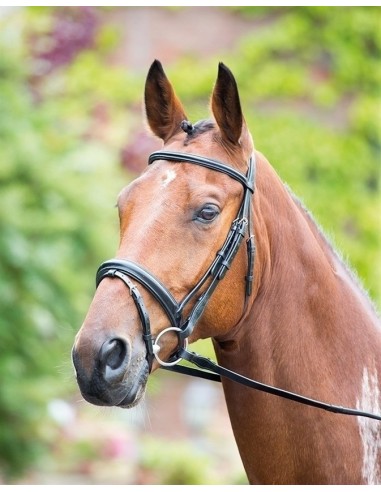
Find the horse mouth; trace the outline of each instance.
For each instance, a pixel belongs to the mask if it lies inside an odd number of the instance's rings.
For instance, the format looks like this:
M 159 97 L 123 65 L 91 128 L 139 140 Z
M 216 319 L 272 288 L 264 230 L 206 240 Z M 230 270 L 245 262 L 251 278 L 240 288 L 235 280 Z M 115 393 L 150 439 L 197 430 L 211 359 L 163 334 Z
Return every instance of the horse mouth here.
M 144 396 L 149 373 L 149 368 L 148 363 L 144 363 L 138 371 L 129 374 L 127 373 L 122 381 L 113 385 L 108 384 L 95 371 L 90 381 L 82 377 L 80 372 L 77 371 L 77 380 L 81 393 L 85 400 L 92 404 L 99 406 L 112 406 L 124 408 L 130 408 L 136 406 Z
M 118 404 L 116 406 L 124 409 L 128 409 L 133 407 L 137 405 L 142 399 L 144 397 L 145 391 L 145 384 L 137 387 L 136 391 L 130 391 L 126 397 Z
M 133 384 L 128 390 L 127 394 L 120 403 L 116 404 L 115 406 L 126 409 L 131 408 L 137 405 L 141 401 L 145 394 L 146 385 L 148 377 L 149 372 L 148 365 L 145 365 L 135 380 Z

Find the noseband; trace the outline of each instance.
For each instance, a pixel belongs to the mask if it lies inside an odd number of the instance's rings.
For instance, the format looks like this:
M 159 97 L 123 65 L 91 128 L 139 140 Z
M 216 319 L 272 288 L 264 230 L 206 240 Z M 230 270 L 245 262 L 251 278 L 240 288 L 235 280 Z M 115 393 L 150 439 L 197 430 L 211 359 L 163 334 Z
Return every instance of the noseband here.
M 180 163 L 190 163 L 223 173 L 241 183 L 244 190 L 242 201 L 236 218 L 232 223 L 224 243 L 206 272 L 193 288 L 180 302 L 176 301 L 170 291 L 151 273 L 133 261 L 118 259 L 112 259 L 101 264 L 96 275 L 96 287 L 106 277 L 116 277 L 123 281 L 129 289 L 138 310 L 143 330 L 143 338 L 145 342 L 147 351 L 147 359 L 151 368 L 154 356 L 161 365 L 168 367 L 176 364 L 182 359 L 178 355 L 179 351 L 167 362 L 162 361 L 158 354 L 160 347 L 158 343 L 159 339 L 165 332 L 160 333 L 155 341 L 151 333 L 149 317 L 142 298 L 136 286 L 131 282 L 130 278 L 134 279 L 148 290 L 164 310 L 171 324 L 165 331 L 175 331 L 179 339 L 179 348 L 184 346 L 188 338 L 193 331 L 217 285 L 223 278 L 230 267 L 247 232 L 248 233 L 247 244 L 248 266 L 247 274 L 245 278 L 245 288 L 246 296 L 250 296 L 252 290 L 254 257 L 255 252 L 254 239 L 251 231 L 250 208 L 251 198 L 254 191 L 255 171 L 255 157 L 250 157 L 247 174 L 245 175 L 218 161 L 196 155 L 178 152 L 161 151 L 150 154 L 149 165 L 158 160 L 165 160 Z M 183 314 L 185 307 L 198 296 L 189 314 L 185 319 Z M 202 287 L 208 283 L 203 293 L 199 296 Z
M 245 236 L 247 236 L 247 254 L 248 258 L 247 273 L 245 277 L 245 292 L 246 298 L 251 295 L 255 252 L 255 245 L 250 214 L 250 205 L 255 183 L 255 155 L 250 158 L 246 175 L 218 161 L 197 155 L 163 150 L 150 155 L 148 165 L 157 160 L 165 160 L 177 163 L 191 163 L 225 174 L 241 183 L 245 192 L 236 218 L 232 223 L 224 243 L 204 275 L 182 301 L 177 302 L 168 289 L 153 275 L 141 266 L 129 260 L 111 259 L 101 264 L 96 275 L 96 287 L 105 277 L 120 278 L 128 288 L 137 308 L 142 325 L 147 354 L 147 359 L 150 369 L 154 358 L 166 369 L 220 382 L 222 376 L 254 389 L 300 403 L 335 413 L 367 417 L 372 419 L 381 420 L 381 416 L 360 410 L 333 405 L 312 399 L 252 380 L 221 366 L 206 358 L 187 350 L 187 341 L 203 313 L 208 302 L 218 284 L 223 278 L 230 267 Z M 161 306 L 169 319 L 171 326 L 165 329 L 154 339 L 151 332 L 149 316 L 140 293 L 131 278 L 146 288 Z M 160 350 L 159 340 L 168 330 L 176 333 L 179 341 L 177 349 L 168 362 L 162 361 L 158 355 Z M 198 366 L 202 370 L 175 364 L 184 359 Z M 184 319 L 184 309 L 189 302 L 196 298 L 195 302 L 188 316 Z M 205 289 L 200 295 L 200 291 L 205 284 Z

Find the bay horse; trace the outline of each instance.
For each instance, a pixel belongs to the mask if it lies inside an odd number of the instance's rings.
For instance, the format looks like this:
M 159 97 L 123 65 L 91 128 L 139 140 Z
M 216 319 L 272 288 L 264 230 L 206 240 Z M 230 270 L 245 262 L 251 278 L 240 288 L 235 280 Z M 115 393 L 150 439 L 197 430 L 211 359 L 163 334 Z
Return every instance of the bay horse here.
M 188 353 L 186 343 L 211 337 L 218 363 L 228 369 L 220 375 L 233 431 L 249 482 L 253 484 L 381 484 L 381 423 L 355 411 L 361 409 L 381 414 L 381 329 L 375 310 L 354 276 L 332 248 L 307 210 L 282 182 L 265 157 L 256 149 L 242 112 L 237 84 L 231 71 L 221 62 L 211 98 L 212 118 L 191 124 L 159 61 L 155 60 L 148 73 L 145 86 L 145 109 L 149 128 L 164 141 L 163 150 L 152 153 L 147 170 L 119 193 L 120 242 L 116 258 L 101 265 L 97 275 L 97 289 L 85 320 L 75 339 L 72 356 L 81 393 L 86 400 L 96 405 L 132 407 L 142 399 L 149 374 L 161 366 L 172 366 Z M 329 412 L 252 389 L 226 377 L 228 373 L 278 387 L 292 395 L 296 392 L 315 399 L 354 408 L 352 416 Z

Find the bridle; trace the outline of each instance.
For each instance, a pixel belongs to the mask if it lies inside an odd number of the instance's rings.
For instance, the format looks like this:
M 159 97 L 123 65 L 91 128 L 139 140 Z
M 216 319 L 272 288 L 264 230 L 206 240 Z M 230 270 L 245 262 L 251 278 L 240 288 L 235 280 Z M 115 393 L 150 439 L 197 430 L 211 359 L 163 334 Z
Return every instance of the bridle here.
M 223 244 L 211 264 L 202 277 L 192 289 L 181 301 L 177 302 L 169 290 L 150 272 L 133 261 L 120 259 L 111 259 L 101 264 L 96 275 L 96 287 L 105 277 L 120 278 L 128 288 L 136 306 L 141 321 L 148 363 L 151 370 L 154 357 L 164 369 L 221 382 L 222 376 L 249 387 L 294 401 L 336 413 L 360 416 L 381 420 L 381 416 L 359 410 L 332 405 L 309 398 L 252 380 L 223 367 L 206 358 L 187 350 L 187 341 L 204 311 L 207 304 L 218 284 L 224 277 L 231 265 L 245 236 L 247 248 L 247 274 L 245 278 L 245 293 L 246 299 L 251 295 L 254 276 L 255 244 L 251 218 L 251 201 L 254 193 L 256 164 L 254 154 L 250 157 L 246 175 L 219 161 L 201 156 L 192 154 L 162 150 L 151 154 L 148 161 L 149 165 L 158 160 L 164 160 L 179 163 L 192 163 L 225 174 L 239 182 L 243 187 L 243 196 L 237 216 L 233 221 Z M 140 292 L 131 279 L 144 286 L 160 305 L 169 319 L 171 326 L 165 329 L 154 339 L 151 332 L 149 315 Z M 166 332 L 174 331 L 178 337 L 178 347 L 168 361 L 161 360 L 159 355 L 160 349 L 159 340 Z M 202 369 L 177 365 L 183 358 Z M 184 309 L 194 299 L 194 304 L 188 316 L 184 318 Z
M 179 347 L 185 346 L 188 338 L 193 331 L 217 285 L 222 280 L 236 255 L 244 237 L 248 231 L 247 247 L 248 261 L 248 271 L 245 279 L 246 283 L 245 291 L 247 296 L 251 295 L 253 278 L 254 252 L 254 238 L 251 232 L 250 207 L 252 195 L 254 191 L 255 171 L 255 159 L 250 157 L 247 175 L 242 174 L 231 167 L 217 161 L 196 155 L 177 152 L 159 151 L 151 154 L 149 158 L 149 164 L 161 159 L 179 163 L 186 162 L 205 167 L 226 174 L 241 183 L 244 189 L 242 201 L 236 217 L 232 223 L 224 243 L 209 267 L 202 277 L 187 295 L 180 302 L 176 301 L 168 289 L 153 275 L 141 266 L 130 260 L 114 259 L 104 262 L 98 270 L 96 278 L 97 287 L 104 277 L 117 277 L 123 281 L 129 289 L 138 310 L 142 324 L 144 341 L 146 345 L 148 362 L 151 367 L 154 356 L 162 366 L 171 367 L 177 364 L 181 358 L 174 355 L 169 362 L 162 361 L 159 356 L 159 340 L 163 334 L 169 331 L 176 331 L 179 341 Z M 136 286 L 134 286 L 129 277 L 137 281 L 149 291 L 164 310 L 170 322 L 171 326 L 159 334 L 155 341 L 152 336 L 149 317 L 142 298 Z M 188 316 L 184 318 L 184 308 L 198 296 Z M 205 285 L 205 290 L 199 295 Z

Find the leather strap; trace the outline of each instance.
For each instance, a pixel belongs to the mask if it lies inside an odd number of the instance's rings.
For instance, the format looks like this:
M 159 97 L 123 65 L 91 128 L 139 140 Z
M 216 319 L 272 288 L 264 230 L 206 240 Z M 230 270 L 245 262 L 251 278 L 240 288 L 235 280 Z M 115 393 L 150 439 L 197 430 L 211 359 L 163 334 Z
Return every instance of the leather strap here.
M 149 156 L 148 163 L 149 165 L 158 160 L 163 160 L 179 162 L 186 162 L 196 164 L 223 173 L 240 182 L 245 187 L 243 188 L 250 190 L 253 194 L 254 190 L 254 186 L 253 181 L 243 174 L 237 171 L 233 168 L 224 164 L 220 161 L 209 159 L 205 157 L 188 153 L 174 152 L 161 150 L 161 151 L 154 152 Z
M 196 377 L 217 382 L 221 382 L 221 377 L 217 374 L 213 373 L 209 371 L 206 371 L 191 367 L 177 364 L 173 366 L 162 366 L 159 368 L 172 372 L 174 372 L 189 376 Z
M 379 415 L 363 411 L 330 404 L 302 396 L 298 394 L 284 390 L 253 380 L 220 366 L 207 358 L 181 348 L 179 349 L 178 356 L 187 361 L 196 365 L 204 370 L 191 375 L 197 375 L 197 376 L 218 381 L 215 377 L 208 377 L 210 373 L 213 376 L 218 375 L 227 378 L 235 382 L 257 390 L 283 398 L 309 406 L 314 407 L 335 413 L 365 417 L 381 421 L 381 415 Z M 188 375 L 188 372 L 177 370 L 177 372 L 182 372 Z M 178 368 L 182 366 L 173 366 Z
M 166 313 L 173 326 L 177 326 L 179 320 L 178 317 L 179 305 L 175 299 L 159 280 L 139 265 L 130 260 L 114 259 L 103 262 L 96 273 L 96 288 L 105 276 L 116 276 L 114 275 L 108 275 L 107 272 L 115 270 L 123 273 L 133 278 L 146 288 L 160 304 Z

